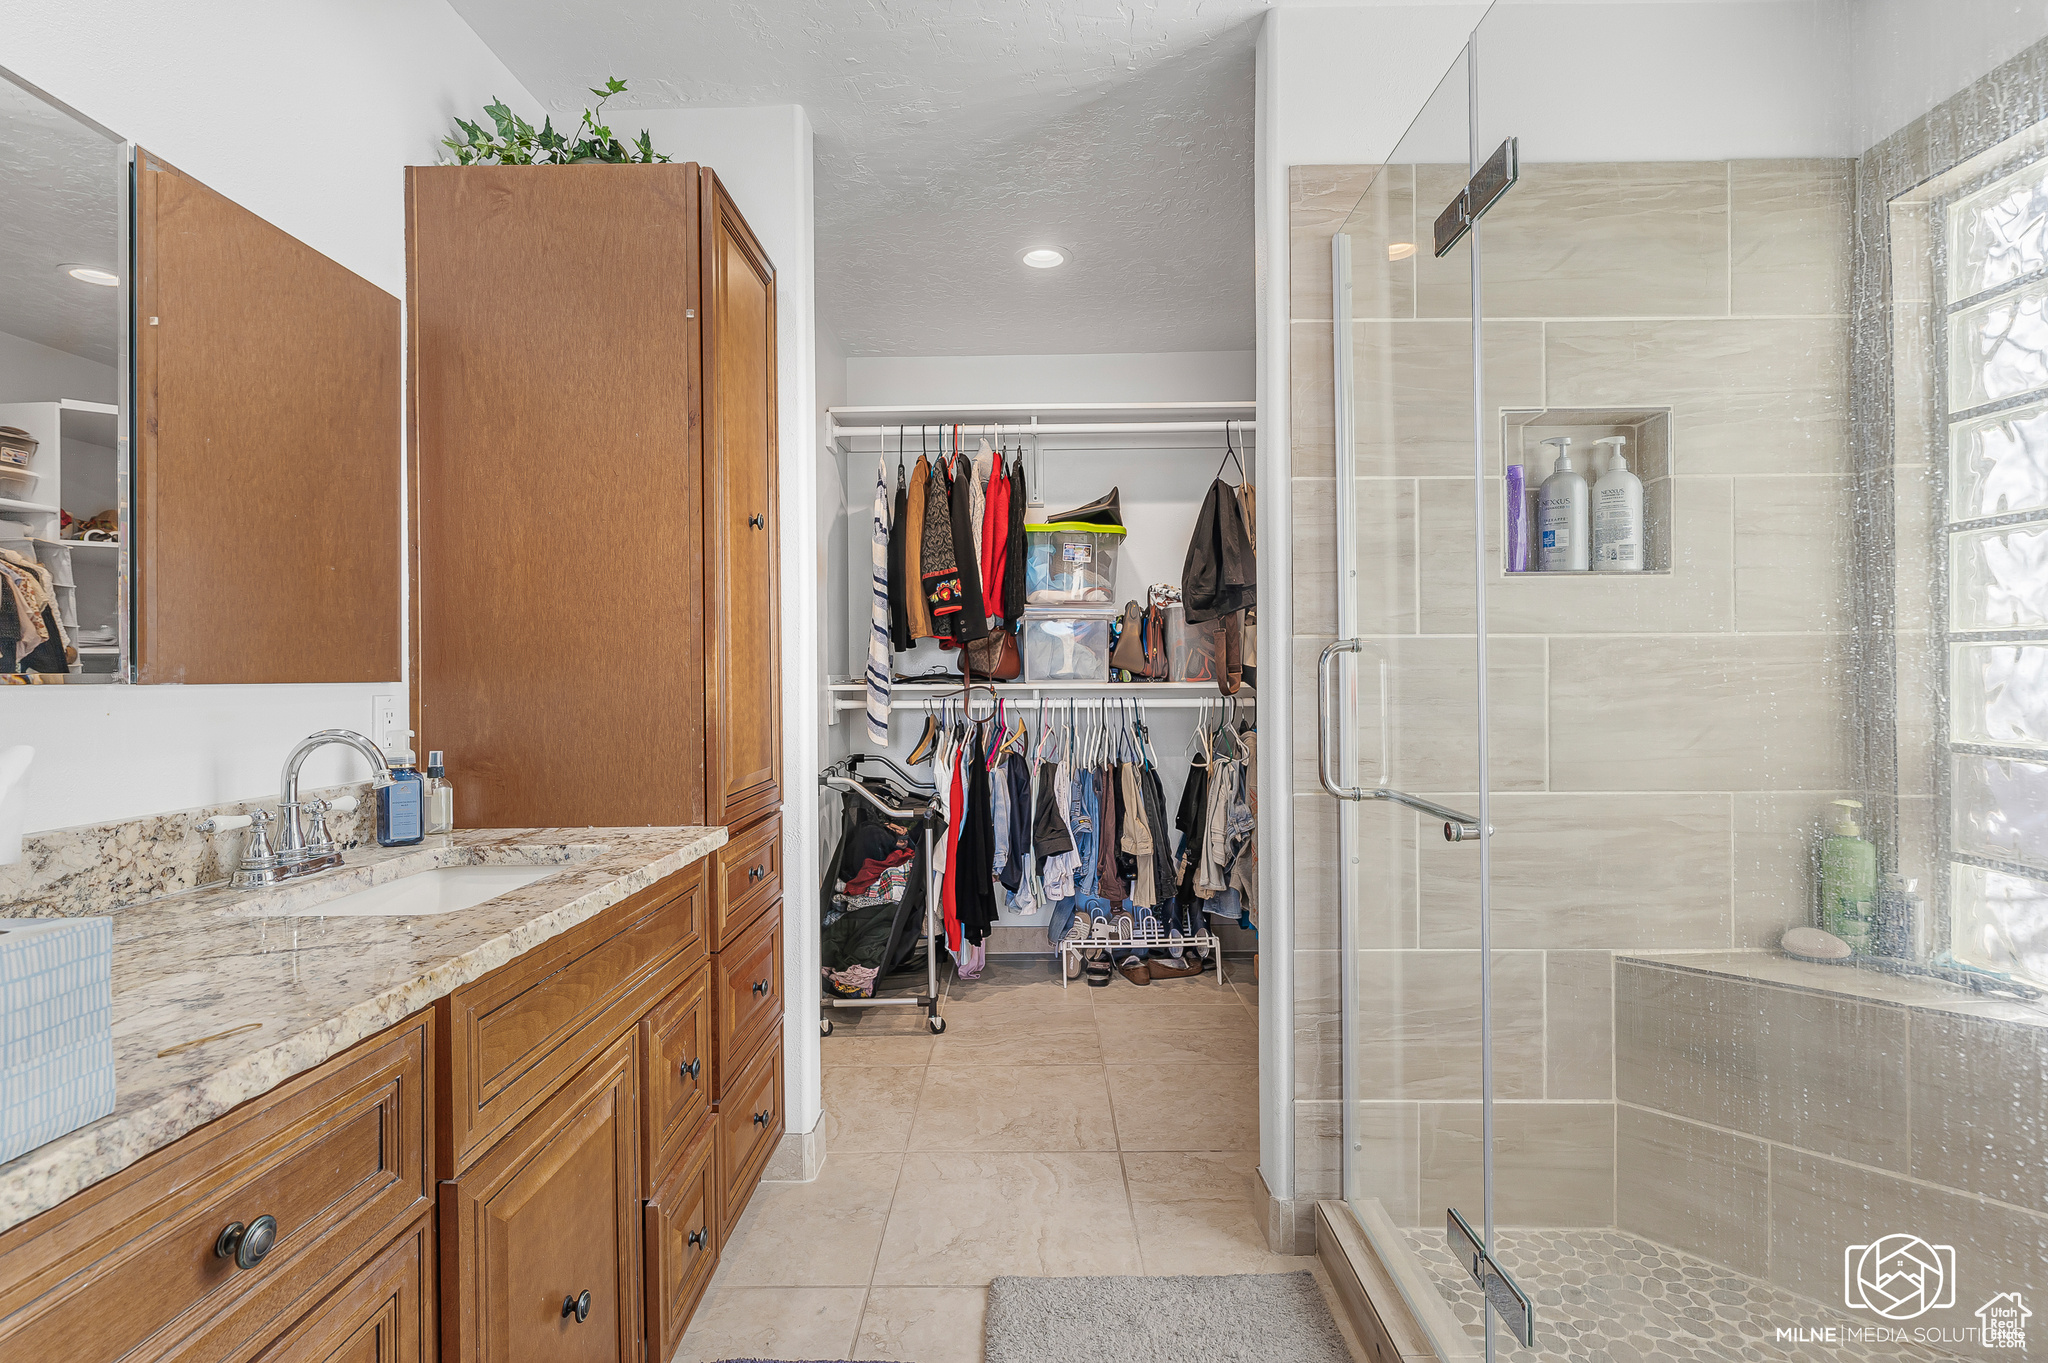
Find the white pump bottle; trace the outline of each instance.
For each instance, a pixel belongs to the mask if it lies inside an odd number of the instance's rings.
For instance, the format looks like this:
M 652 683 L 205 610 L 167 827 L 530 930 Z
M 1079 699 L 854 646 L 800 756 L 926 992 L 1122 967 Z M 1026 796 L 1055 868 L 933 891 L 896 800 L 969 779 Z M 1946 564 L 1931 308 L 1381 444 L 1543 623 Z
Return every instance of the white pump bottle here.
M 1635 572 L 1644 569 L 1644 529 L 1643 490 L 1640 478 L 1628 469 L 1623 452 L 1627 437 L 1616 436 L 1594 441 L 1596 445 L 1611 446 L 1606 470 L 1592 489 L 1592 536 L 1591 567 L 1597 571 Z
M 1542 483 L 1539 491 L 1537 518 L 1539 571 L 1585 571 L 1589 565 L 1589 509 L 1587 480 L 1573 469 L 1570 451 L 1571 437 L 1555 437 L 1541 443 L 1558 447 L 1554 470 Z

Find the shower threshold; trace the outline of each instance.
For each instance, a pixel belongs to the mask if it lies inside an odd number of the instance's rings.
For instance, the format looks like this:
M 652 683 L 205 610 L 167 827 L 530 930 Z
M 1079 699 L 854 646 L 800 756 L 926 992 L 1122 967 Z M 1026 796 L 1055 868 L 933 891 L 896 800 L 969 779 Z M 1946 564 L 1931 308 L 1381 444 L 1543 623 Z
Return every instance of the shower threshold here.
M 1960 1356 L 1901 1339 L 1852 1343 L 1848 1332 L 1882 1326 L 1910 1337 L 1912 1330 L 1868 1317 L 1860 1319 L 1645 1239 L 1610 1229 L 1531 1229 L 1498 1229 L 1494 1239 L 1499 1256 L 1536 1304 L 1536 1347 L 1511 1349 L 1505 1331 L 1496 1331 L 1497 1357 L 1507 1363 L 1696 1363 L 1754 1359 L 1762 1363 L 1848 1363 L 1882 1359 L 1892 1363 L 1945 1363 Z M 1459 1323 L 1476 1339 L 1481 1330 L 1480 1291 L 1447 1247 L 1442 1228 L 1408 1228 L 1402 1232 Z

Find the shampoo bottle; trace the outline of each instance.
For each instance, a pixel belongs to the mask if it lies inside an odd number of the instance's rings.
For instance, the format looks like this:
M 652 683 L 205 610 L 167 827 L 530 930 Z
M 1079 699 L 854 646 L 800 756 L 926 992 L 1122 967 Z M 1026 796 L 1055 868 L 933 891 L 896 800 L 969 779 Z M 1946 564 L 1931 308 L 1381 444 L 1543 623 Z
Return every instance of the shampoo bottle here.
M 1591 566 L 1596 571 L 1640 572 L 1644 565 L 1643 526 L 1643 490 L 1640 478 L 1628 469 L 1624 455 L 1625 437 L 1615 436 L 1593 442 L 1611 447 L 1604 472 L 1592 489 L 1592 533 Z
M 1874 845 L 1861 837 L 1854 813 L 1862 808 L 1860 801 L 1842 799 L 1831 802 L 1842 809 L 1839 823 L 1823 844 L 1821 859 L 1821 926 L 1861 952 L 1868 952 L 1874 944 L 1870 941 L 1872 905 L 1877 896 L 1877 875 Z
M 1542 483 L 1538 498 L 1538 568 L 1542 571 L 1585 571 L 1589 566 L 1589 515 L 1588 488 L 1584 477 L 1572 469 L 1569 437 L 1558 437 L 1541 442 L 1558 447 L 1554 471 Z
M 416 758 L 409 746 L 390 755 L 386 783 L 376 788 L 377 812 L 377 839 L 381 846 L 405 846 L 418 844 L 424 840 L 425 783 L 416 766 Z

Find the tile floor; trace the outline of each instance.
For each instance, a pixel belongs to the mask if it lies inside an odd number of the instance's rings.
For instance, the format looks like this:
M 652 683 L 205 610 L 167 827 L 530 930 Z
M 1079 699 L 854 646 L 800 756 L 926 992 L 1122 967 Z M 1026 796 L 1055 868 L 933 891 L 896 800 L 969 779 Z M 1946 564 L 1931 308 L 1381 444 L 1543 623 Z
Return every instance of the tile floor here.
M 986 1286 L 996 1275 L 1195 1274 L 1300 1271 L 1313 1261 L 1269 1253 L 1253 1215 L 1251 1192 L 1257 1145 L 1256 985 L 1217 986 L 1213 975 L 1138 988 L 1117 977 L 1107 989 L 1062 988 L 1049 965 L 993 962 L 982 980 L 945 985 L 947 1032 L 935 1038 L 909 1010 L 842 1011 L 822 1046 L 827 1165 L 813 1183 L 763 1183 L 727 1241 L 718 1271 L 675 1358 L 680 1363 L 747 1357 L 795 1359 L 904 1359 L 924 1363 L 980 1363 Z

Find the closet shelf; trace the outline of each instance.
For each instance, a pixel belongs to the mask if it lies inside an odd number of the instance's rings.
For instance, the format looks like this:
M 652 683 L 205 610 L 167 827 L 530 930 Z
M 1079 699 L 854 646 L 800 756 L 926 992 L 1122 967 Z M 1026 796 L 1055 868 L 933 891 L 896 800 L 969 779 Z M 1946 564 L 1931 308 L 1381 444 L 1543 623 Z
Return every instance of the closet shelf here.
M 0 498 L 0 510 L 14 510 L 45 514 L 57 514 L 61 511 L 60 507 L 4 498 Z
M 1035 436 L 1189 434 L 1235 432 L 1248 438 L 1256 432 L 1256 402 L 1132 403 L 1074 403 L 932 406 L 853 406 L 828 408 L 833 445 L 857 438 L 881 438 L 911 428 L 961 427 L 961 435 L 1014 437 Z
M 93 541 L 66 539 L 50 539 L 42 538 L 36 542 L 69 548 L 90 548 L 119 549 L 121 545 L 119 540 L 103 541 Z

